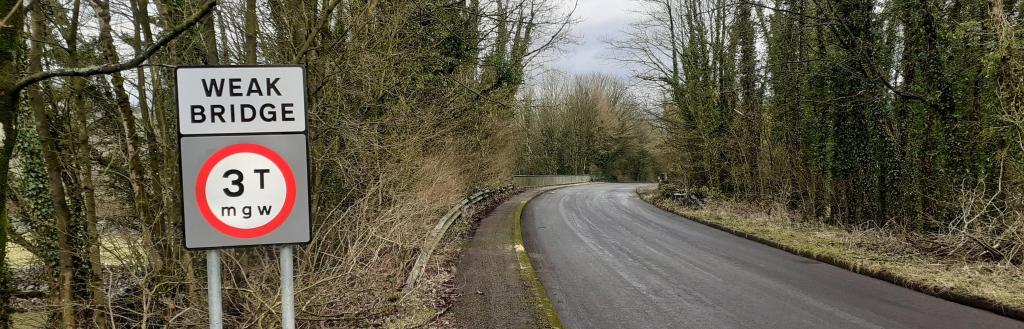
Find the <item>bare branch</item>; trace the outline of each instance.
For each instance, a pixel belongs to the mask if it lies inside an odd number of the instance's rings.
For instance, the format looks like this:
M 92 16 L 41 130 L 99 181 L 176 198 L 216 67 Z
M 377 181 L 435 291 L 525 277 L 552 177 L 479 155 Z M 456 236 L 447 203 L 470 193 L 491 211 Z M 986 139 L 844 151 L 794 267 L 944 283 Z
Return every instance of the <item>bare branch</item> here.
M 324 10 L 323 14 L 318 21 L 316 27 L 312 31 L 317 31 L 323 28 L 323 27 L 329 20 L 335 9 L 341 2 L 340 0 L 333 0 Z M 311 49 L 311 46 L 318 33 L 310 33 L 299 49 L 297 62 L 302 62 Z
M 21 6 L 22 8 L 22 2 L 18 1 L 4 17 L 0 23 L 0 28 L 4 28 L 9 27 L 7 23 L 14 15 Z
M 210 0 L 201 6 L 200 10 L 189 17 L 181 24 L 177 26 L 144 51 L 133 58 L 127 61 L 116 64 L 101 65 L 78 68 L 69 68 L 40 72 L 24 77 L 8 90 L 4 91 L 5 96 L 16 93 L 31 85 L 54 77 L 75 76 L 88 76 L 113 73 L 137 67 L 173 40 L 195 25 L 202 19 L 211 12 L 216 5 L 218 0 Z

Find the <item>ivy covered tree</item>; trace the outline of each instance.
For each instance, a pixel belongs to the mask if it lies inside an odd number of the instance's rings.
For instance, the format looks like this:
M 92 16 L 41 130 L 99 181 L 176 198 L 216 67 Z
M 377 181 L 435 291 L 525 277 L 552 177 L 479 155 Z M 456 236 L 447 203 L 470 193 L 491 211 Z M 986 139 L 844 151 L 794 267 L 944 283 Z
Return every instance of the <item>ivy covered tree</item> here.
M 1024 241 L 1016 233 L 1024 227 L 1020 212 L 1024 207 L 1021 191 L 1020 78 L 1021 3 L 998 1 L 850 0 L 833 1 L 803 0 L 745 1 L 696 0 L 643 0 L 647 19 L 639 21 L 626 39 L 616 41 L 622 60 L 641 64 L 637 77 L 664 90 L 667 97 L 660 113 L 667 137 L 663 147 L 668 168 L 683 185 L 714 188 L 737 199 L 779 202 L 797 210 L 808 220 L 855 226 L 888 226 L 903 230 L 971 237 L 970 242 L 953 247 L 982 257 L 1017 263 L 1024 262 Z

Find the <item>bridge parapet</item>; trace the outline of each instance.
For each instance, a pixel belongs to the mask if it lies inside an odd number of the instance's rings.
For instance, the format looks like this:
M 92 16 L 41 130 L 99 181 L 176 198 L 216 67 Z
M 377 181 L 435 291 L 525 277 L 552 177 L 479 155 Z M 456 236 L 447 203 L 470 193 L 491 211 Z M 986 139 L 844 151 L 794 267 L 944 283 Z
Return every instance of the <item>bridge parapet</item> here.
M 513 185 L 517 187 L 535 187 L 583 183 L 592 181 L 592 177 L 587 175 L 513 175 Z

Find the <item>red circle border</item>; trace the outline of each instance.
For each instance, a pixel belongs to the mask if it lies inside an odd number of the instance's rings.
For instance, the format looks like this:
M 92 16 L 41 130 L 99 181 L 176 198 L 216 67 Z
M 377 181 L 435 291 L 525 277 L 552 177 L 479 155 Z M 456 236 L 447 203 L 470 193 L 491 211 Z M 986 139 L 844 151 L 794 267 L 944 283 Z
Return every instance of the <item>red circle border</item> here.
M 264 236 L 272 232 L 286 221 L 291 212 L 295 202 L 297 189 L 294 175 L 289 165 L 282 157 L 272 150 L 259 144 L 243 143 L 226 146 L 212 154 L 201 167 L 195 185 L 196 200 L 198 209 L 208 224 L 220 232 L 232 237 L 242 239 L 250 239 Z M 239 153 L 251 153 L 265 157 L 280 169 L 284 177 L 286 188 L 286 196 L 280 212 L 269 222 L 261 226 L 248 229 L 237 228 L 226 224 L 213 213 L 209 206 L 206 195 L 206 183 L 214 166 L 227 157 Z

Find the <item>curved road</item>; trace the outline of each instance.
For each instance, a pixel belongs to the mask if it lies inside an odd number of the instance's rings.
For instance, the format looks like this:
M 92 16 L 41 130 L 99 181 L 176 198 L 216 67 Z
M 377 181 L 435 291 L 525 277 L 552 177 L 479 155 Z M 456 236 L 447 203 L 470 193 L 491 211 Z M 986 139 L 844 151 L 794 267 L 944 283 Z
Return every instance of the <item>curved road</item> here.
M 933 297 L 737 237 L 685 219 L 652 206 L 639 199 L 634 192 L 637 184 L 590 184 L 559 189 L 539 196 L 529 203 L 523 216 L 523 232 L 527 250 L 564 325 L 570 328 L 1023 328 L 1024 323 Z

